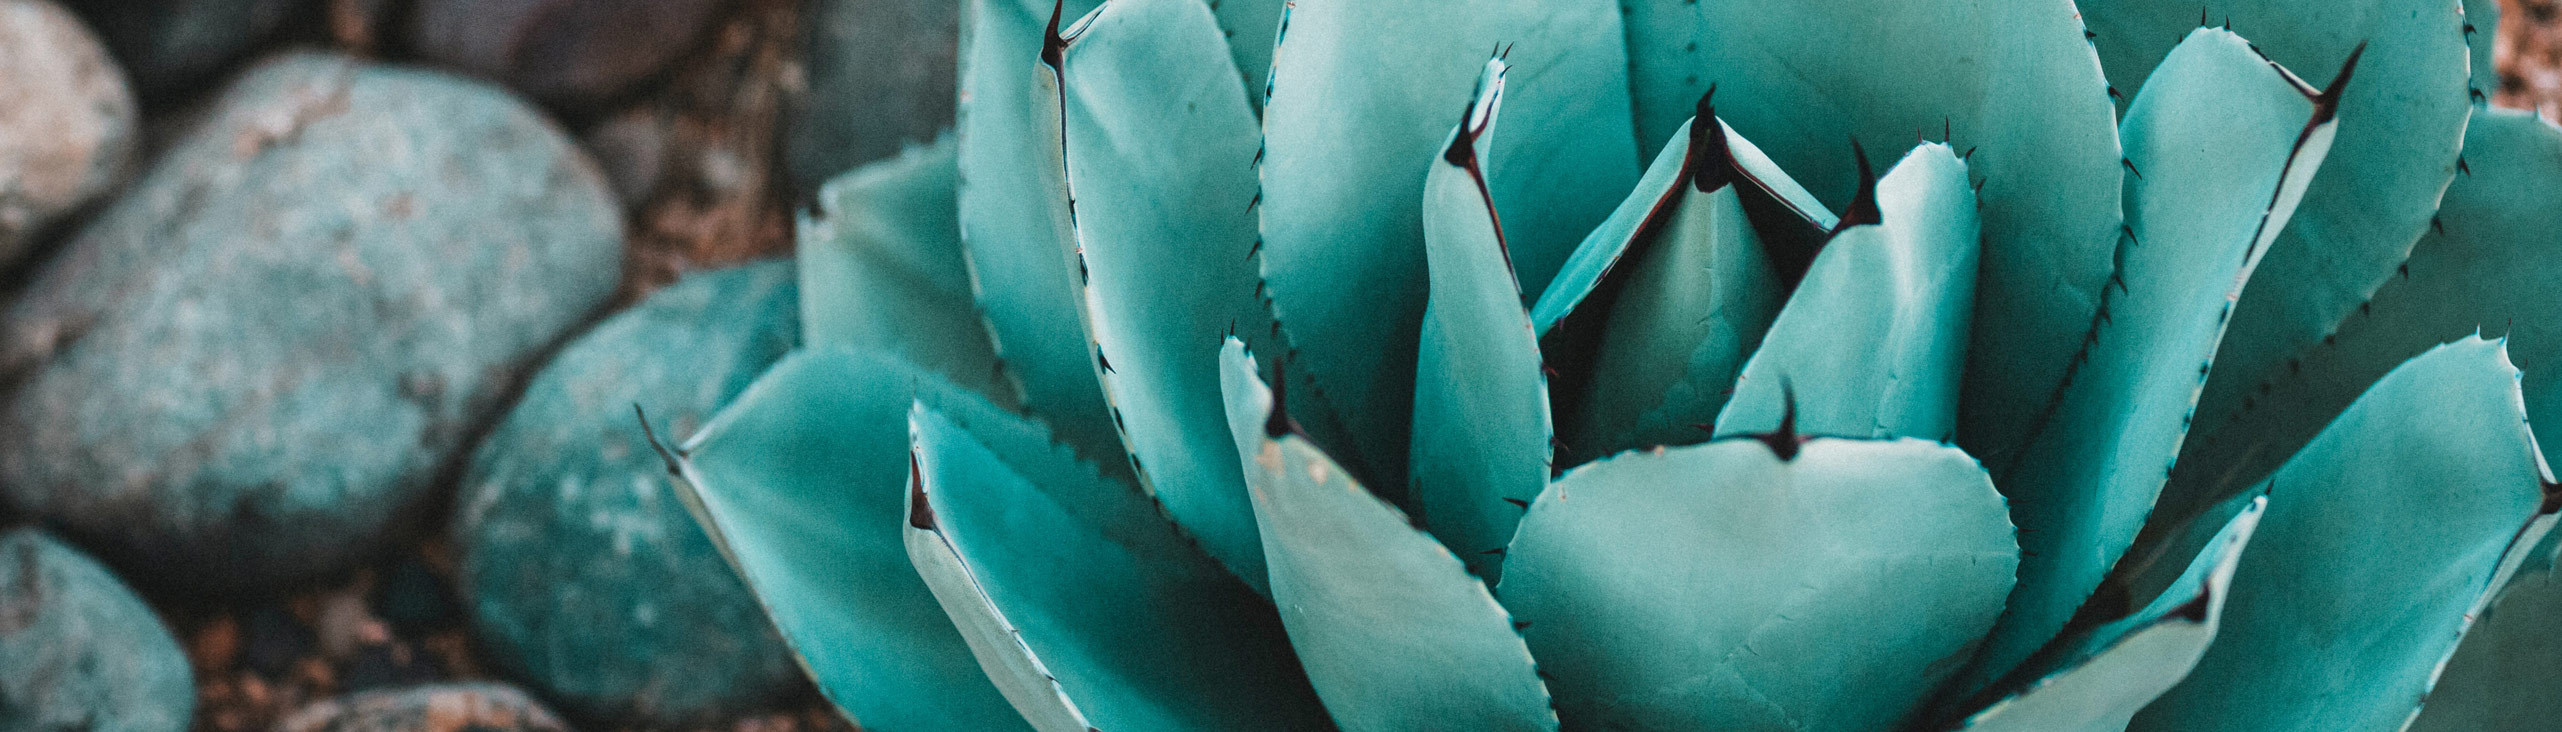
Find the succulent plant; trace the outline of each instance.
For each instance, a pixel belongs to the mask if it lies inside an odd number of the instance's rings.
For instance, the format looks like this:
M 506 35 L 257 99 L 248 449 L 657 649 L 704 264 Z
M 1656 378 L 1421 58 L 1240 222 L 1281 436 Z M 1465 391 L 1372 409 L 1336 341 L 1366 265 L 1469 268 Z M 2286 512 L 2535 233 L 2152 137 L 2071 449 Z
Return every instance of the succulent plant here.
M 969 0 L 957 134 L 833 181 L 800 231 L 806 343 L 667 457 L 702 525 L 751 586 L 826 695 L 866 729 L 1637 729 L 2304 730 L 2535 727 L 2546 696 L 2502 691 L 2561 678 L 2533 623 L 2562 610 L 2550 587 L 2557 492 L 2535 438 L 2562 394 L 2562 308 L 2546 297 L 2562 266 L 2537 248 L 2562 222 L 2562 129 L 2482 103 L 2492 4 L 2449 0 L 2235 1 L 2206 8 L 2152 0 L 1696 2 L 1692 0 L 1111 0 L 1102 4 Z M 1918 140 L 1880 173 L 1866 153 Z

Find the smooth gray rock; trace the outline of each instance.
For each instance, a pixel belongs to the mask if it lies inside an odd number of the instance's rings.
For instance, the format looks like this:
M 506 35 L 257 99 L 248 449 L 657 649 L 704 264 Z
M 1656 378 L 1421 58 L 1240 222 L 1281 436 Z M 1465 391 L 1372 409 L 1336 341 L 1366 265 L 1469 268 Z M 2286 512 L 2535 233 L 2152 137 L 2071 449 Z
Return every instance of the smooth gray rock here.
M 69 12 L 47 0 L 0 0 L 0 101 L 0 156 L 0 267 L 6 267 L 24 253 L 48 226 L 121 182 L 135 150 L 136 102 L 120 70 L 97 39 Z
M 0 534 L 0 731 L 87 730 L 91 732 L 178 732 L 188 728 L 195 700 L 191 669 L 175 638 L 157 616 L 116 577 L 90 557 L 31 527 Z
M 968 0 L 803 0 L 808 92 L 790 116 L 785 145 L 787 169 L 798 190 L 813 191 L 829 179 L 863 163 L 892 156 L 908 145 L 930 142 L 954 121 L 960 8 Z
M 69 5 L 95 27 L 126 68 L 142 96 L 150 100 L 170 100 L 189 95 L 279 28 L 288 19 L 314 6 L 313 0 L 70 0 Z
M 553 713 L 515 687 L 491 683 L 445 683 L 361 692 L 309 704 L 276 723 L 275 732 L 568 732 L 568 727 Z
M 696 47 L 730 4 L 729 0 L 415 0 L 408 33 L 412 49 L 428 60 L 500 82 L 555 107 L 581 112 L 630 92 Z
M 672 491 L 663 464 L 644 438 L 632 408 L 642 406 L 665 437 L 690 434 L 794 344 L 797 333 L 797 291 L 791 262 L 771 261 L 687 277 L 585 334 L 544 368 L 506 419 L 476 450 L 453 525 L 460 584 L 479 638 L 494 659 L 578 719 L 660 726 L 704 724 L 758 709 L 798 685 L 801 674 L 757 605 Z
M 622 221 L 600 175 L 563 134 L 525 105 L 493 88 L 438 73 L 296 54 L 260 65 L 229 89 L 205 123 L 52 259 L 0 321 L 0 374 L 23 375 L 0 409 L 0 497 L 69 531 L 143 584 L 216 591 L 267 588 L 348 568 L 385 546 L 475 430 L 495 412 L 527 363 L 601 306 L 616 287 Z

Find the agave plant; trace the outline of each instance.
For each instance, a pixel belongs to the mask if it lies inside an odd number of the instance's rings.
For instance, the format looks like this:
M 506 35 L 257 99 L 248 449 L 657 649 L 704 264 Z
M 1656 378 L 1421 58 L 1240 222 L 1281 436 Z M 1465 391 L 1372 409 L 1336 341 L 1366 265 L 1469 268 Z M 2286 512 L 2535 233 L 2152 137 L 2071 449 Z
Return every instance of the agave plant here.
M 969 0 L 957 134 L 833 181 L 800 232 L 805 344 L 667 457 L 688 502 L 831 700 L 866 729 L 1400 729 L 2219 730 L 2543 729 L 2562 716 L 2552 685 L 2556 495 L 2528 417 L 2562 405 L 2561 261 L 2540 250 L 2562 219 L 2562 129 L 2484 104 L 2490 2 L 2234 0 L 2207 7 L 2152 0 L 1698 2 L 1694 0 L 1110 0 L 1100 5 Z M 1864 152 L 1911 145 L 1881 176 Z

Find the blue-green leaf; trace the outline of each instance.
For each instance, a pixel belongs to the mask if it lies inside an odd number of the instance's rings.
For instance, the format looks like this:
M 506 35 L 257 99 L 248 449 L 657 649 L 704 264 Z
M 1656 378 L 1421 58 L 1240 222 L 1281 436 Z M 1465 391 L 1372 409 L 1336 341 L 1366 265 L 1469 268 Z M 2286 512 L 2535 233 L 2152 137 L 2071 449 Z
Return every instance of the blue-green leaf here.
M 2011 586 L 2019 555 L 2001 498 L 1978 463 L 1958 449 L 1920 440 L 1858 441 L 1778 435 L 1624 454 L 1568 472 L 1530 507 L 1510 551 L 1498 594 L 1523 622 L 1567 725 L 1600 729 L 1890 730 L 1911 718 L 1992 625 Z
M 1510 539 L 1521 512 L 1514 503 L 1533 500 L 1549 480 L 1552 430 L 1542 357 L 1507 255 L 1506 238 L 1486 192 L 1480 160 L 1488 152 L 1503 98 L 1505 63 L 1493 59 L 1479 79 L 1476 97 L 1432 164 L 1423 189 L 1429 293 L 1419 350 L 1411 452 L 1413 503 L 1425 526 L 1467 562 L 1471 571 L 1490 580 L 1499 576 L 1500 550 Z
M 1375 496 L 1307 439 L 1294 433 L 1271 434 L 1274 400 L 1240 341 L 1230 340 L 1223 350 L 1223 369 L 1236 440 L 1246 462 L 1255 510 L 1272 575 L 1271 590 L 1293 643 L 1334 720 L 1348 730 L 1466 729 L 1471 730 L 1553 730 L 1558 725 L 1546 689 L 1510 617 L 1451 551 L 1414 527 L 1400 511 Z
M 1258 189 L 1252 165 L 1261 138 L 1213 17 L 1201 0 L 1112 0 L 1081 24 L 1064 54 L 1063 71 L 1047 81 L 1062 93 L 1067 176 L 1075 200 L 1074 225 L 1083 276 L 1080 289 L 1105 391 L 1140 483 L 1219 561 L 1259 590 L 1265 582 L 1260 547 L 1221 404 L 1216 348 L 1227 333 L 1268 333 L 1269 321 L 1255 292 L 1259 281 L 1250 254 L 1257 236 L 1250 207 Z
M 968 648 L 909 563 L 898 532 L 906 508 L 903 416 L 917 399 L 953 410 L 1002 413 L 986 401 L 901 360 L 824 346 L 798 352 L 781 360 L 687 442 L 681 454 L 679 494 L 758 599 L 824 695 L 857 724 L 871 730 L 1023 729 L 1023 722 L 973 661 Z
M 1259 112 L 1268 89 L 1266 83 L 1280 29 L 1281 20 L 1289 0 L 1208 0 L 1209 7 L 1216 13 L 1218 24 L 1235 66 L 1243 81 L 1248 102 Z
M 1073 20 L 1096 0 L 1077 0 L 1060 6 L 1046 0 L 966 0 L 958 110 L 959 222 L 974 291 L 1008 378 L 1018 385 L 1025 406 L 1057 427 L 1063 437 L 1103 463 L 1107 471 L 1120 472 L 1114 428 L 1097 377 L 1076 299 L 1072 228 L 1069 223 L 1065 173 L 1058 160 L 1057 115 L 1036 112 L 1034 86 L 1054 8 Z
M 2337 123 L 2281 68 L 2252 52 L 2243 38 L 2221 30 L 2199 29 L 2163 62 L 2134 104 L 2121 130 L 2132 171 L 2126 178 L 2129 228 L 2120 267 L 2084 355 L 2056 404 L 2038 418 L 2022 451 L 1995 460 L 1997 481 L 2011 500 L 2024 545 L 2019 589 L 1966 683 L 1970 691 L 2007 672 L 2056 635 L 2136 537 L 2162 488 L 2235 300 L 2322 161 Z
M 2025 436 L 2022 430 L 2058 386 L 2102 297 L 2120 224 L 2120 157 L 2108 89 L 2071 0 L 1965 0 L 1957 3 L 1898 0 L 1806 0 L 1778 3 L 1630 0 L 1627 21 L 1632 77 L 1642 142 L 1660 145 L 1687 112 L 1689 101 L 1714 86 L 1723 118 L 1836 207 L 1852 196 L 1857 181 L 1846 139 L 1877 145 L 1924 136 L 1942 138 L 1966 156 L 1981 188 L 1981 271 L 1965 387 L 1967 403 L 1961 442 L 1981 456 L 2007 455 Z
M 2470 72 L 2469 95 L 2477 107 L 2489 107 L 2490 97 L 2501 88 L 2500 74 L 2495 63 L 2495 43 L 2501 18 L 2499 0 L 2462 0 L 2462 9 L 2464 17 L 2463 32 L 2470 50 L 2469 59 Z
M 1746 358 L 1763 338 L 1786 293 L 1749 211 L 1751 201 L 1774 202 L 1782 212 L 1773 228 L 1828 229 L 1836 220 L 1745 139 L 1718 123 L 1703 96 L 1701 116 L 1660 153 L 1635 192 L 1575 252 L 1553 287 L 1536 301 L 1531 317 L 1559 379 L 1554 388 L 1563 435 L 1562 461 L 1572 465 L 1634 447 L 1699 442 L 1709 435 L 1696 427 L 1714 419 Z
M 2524 565 L 2498 589 L 2459 644 L 2411 728 L 2415 732 L 2540 732 L 2562 719 L 2562 695 L 2553 694 L 2555 680 L 2562 677 L 2562 624 L 2562 577 L 2555 572 L 2556 555 L 2562 548 L 2548 528 L 2544 538 L 2512 559 Z
M 1502 212 L 1515 269 L 1525 292 L 1539 292 L 1586 231 L 1601 221 L 1637 174 L 1619 15 L 1611 0 L 1556 0 L 1534 3 L 1499 0 L 1299 0 L 1286 12 L 1264 114 L 1261 270 L 1294 358 L 1349 429 L 1352 444 L 1333 446 L 1352 467 L 1373 476 L 1404 476 L 1416 346 L 1425 298 L 1421 189 L 1427 171 L 1488 52 L 1507 46 L 1514 67 L 1510 105 L 1517 111 L 1510 132 L 1494 143 L 1483 167 L 1493 201 Z
M 973 300 L 955 214 L 956 144 L 948 134 L 929 146 L 906 150 L 897 157 L 858 168 L 828 182 L 818 191 L 816 207 L 797 221 L 797 251 L 803 343 L 813 346 L 838 344 L 900 356 L 1010 406 L 1020 401 L 1012 384 L 1001 379 L 997 361 Z
M 2256 50 L 2326 89 L 2352 53 L 2359 53 L 2354 76 L 2338 105 L 2338 138 L 2295 215 L 2271 247 L 2252 286 L 2243 291 L 2215 370 L 2197 404 L 2196 421 L 2205 428 L 2224 424 L 2266 379 L 2283 377 L 2290 361 L 2306 355 L 2388 280 L 2426 229 L 2455 170 L 2467 123 L 2469 50 L 2458 0 L 2114 0 L 2086 3 L 2085 14 L 2112 84 L 2132 95 L 2174 40 L 2202 24 L 2219 24 L 2251 40 Z M 2202 428 L 2194 441 L 2200 449 L 2223 439 L 2215 431 Z M 2246 486 L 2266 473 L 2241 478 Z
M 1138 489 L 1103 476 L 1062 447 L 1052 445 L 1039 425 L 1006 414 L 967 422 L 920 404 L 911 416 L 913 467 L 904 544 L 922 579 L 958 625 L 989 676 L 1034 726 L 1047 732 L 1240 728 L 1308 729 L 1324 727 L 1323 714 L 1269 605 L 1187 542 Z
M 2498 342 L 2467 338 L 2414 359 L 2386 376 L 2270 480 L 2268 513 L 2237 572 L 2217 640 L 2187 679 L 2138 716 L 2132 730 L 2281 732 L 2285 730 L 2395 730 L 2406 726 L 2500 572 L 2504 556 L 2535 522 L 2549 479 L 2527 425 L 2515 371 Z
M 1961 728 L 1970 732 L 2122 732 L 2136 713 L 2187 676 L 2216 634 L 2232 577 L 2243 550 L 2265 510 L 2265 498 L 2256 496 L 2208 539 L 2171 586 L 2139 610 L 2053 645 L 2021 669 L 2035 681 L 1966 719 Z
M 2321 344 L 2253 391 L 2243 410 L 2215 428 L 2215 438 L 2184 451 L 2181 465 L 2163 499 L 2163 510 L 2183 516 L 2259 480 L 2306 442 L 2378 378 L 2403 361 L 2440 344 L 2480 332 L 2505 337 L 2524 373 L 2525 391 L 2541 445 L 2562 445 L 2562 348 L 2562 262 L 2555 258 L 2555 232 L 2562 231 L 2562 130 L 2528 112 L 2482 108 L 2467 130 L 2466 149 L 2469 171 L 2449 187 L 2436 225 L 2387 284 Z
M 1876 184 L 1875 197 L 1882 223 L 1848 227 L 1828 241 L 1744 368 L 1714 425 L 1718 435 L 1777 428 L 1794 392 L 1799 432 L 1850 437 L 1914 437 L 1943 440 L 1953 437 L 1978 265 L 1978 212 L 1964 163 L 1944 144 L 1926 143 L 1913 149 Z

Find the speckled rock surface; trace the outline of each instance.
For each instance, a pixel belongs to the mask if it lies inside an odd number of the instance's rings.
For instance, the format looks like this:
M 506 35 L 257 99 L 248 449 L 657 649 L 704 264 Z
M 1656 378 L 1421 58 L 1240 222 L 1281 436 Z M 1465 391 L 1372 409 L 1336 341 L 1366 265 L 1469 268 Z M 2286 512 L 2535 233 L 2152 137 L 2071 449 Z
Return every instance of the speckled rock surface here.
M 954 119 L 959 9 L 968 0 L 807 0 L 803 24 L 806 40 L 808 95 L 791 116 L 785 151 L 791 177 L 799 191 L 814 191 L 829 178 L 866 162 L 889 157 L 908 145 L 929 142 Z
M 502 684 L 484 683 L 430 684 L 364 692 L 313 703 L 278 722 L 275 732 L 567 732 L 568 728 L 558 717 L 520 690 Z
M 665 70 L 673 61 L 696 48 L 715 18 L 731 4 L 728 0 L 415 0 L 409 35 L 412 48 L 425 59 L 501 82 L 548 104 L 578 111 L 612 99 Z
M 0 730 L 87 730 L 91 732 L 176 732 L 187 729 L 195 702 L 189 663 L 168 629 L 135 594 L 98 562 L 37 529 L 19 529 L 0 534 Z
M 119 69 L 96 38 L 69 12 L 47 0 L 0 0 L 0 101 L 0 156 L 0 268 L 18 259 L 48 225 L 121 182 L 133 154 L 137 126 L 136 103 Z
M 286 20 L 311 9 L 313 0 L 70 0 L 69 5 L 102 34 L 144 98 L 173 99 L 190 95 L 244 54 L 252 45 L 274 33 Z
M 209 120 L 52 258 L 0 320 L 0 372 L 24 375 L 0 413 L 0 497 L 69 531 L 140 582 L 203 592 L 265 588 L 350 567 L 399 538 L 398 528 L 479 425 L 492 417 L 526 365 L 603 303 L 617 282 L 621 221 L 596 167 L 552 125 L 500 90 L 441 74 L 310 54 L 267 61 L 229 89 Z
M 663 435 L 688 435 L 792 346 L 797 336 L 797 293 L 790 261 L 769 261 L 689 276 L 585 334 L 542 371 L 504 422 L 475 452 L 453 527 L 459 579 L 478 634 L 493 660 L 579 719 L 657 726 L 701 723 L 754 711 L 795 687 L 800 673 L 754 601 L 672 492 L 663 466 L 634 420 L 633 405 L 640 404 Z

